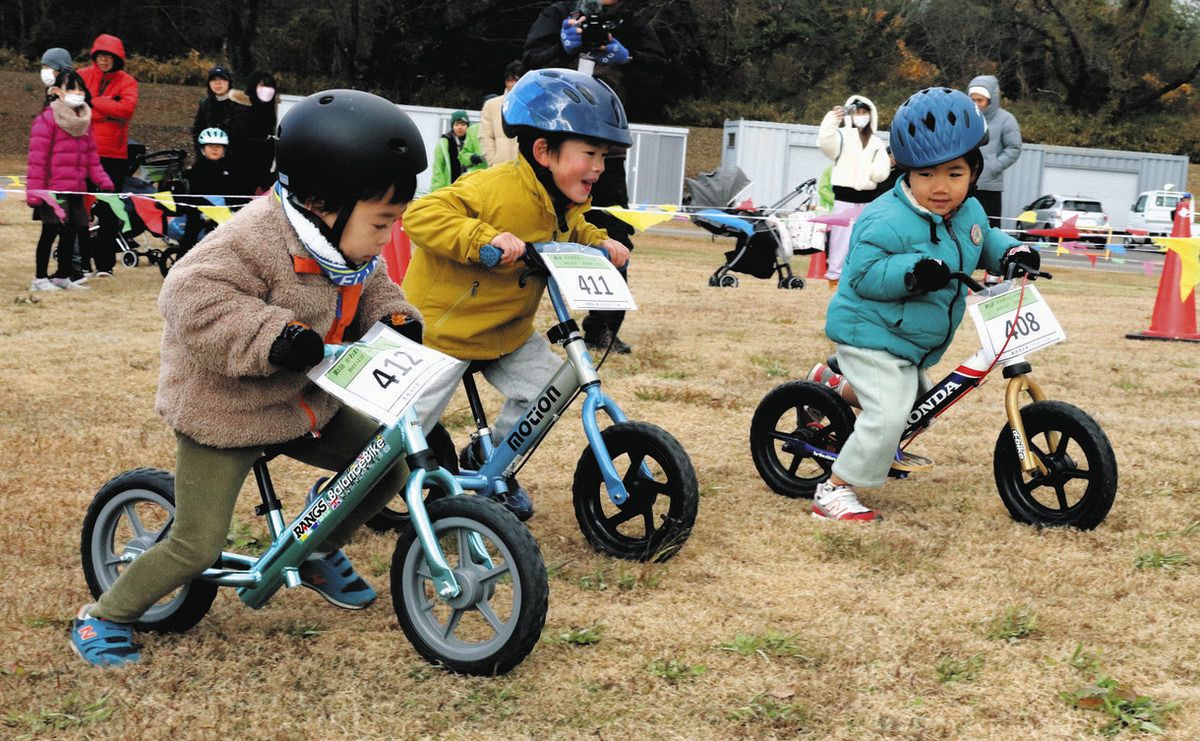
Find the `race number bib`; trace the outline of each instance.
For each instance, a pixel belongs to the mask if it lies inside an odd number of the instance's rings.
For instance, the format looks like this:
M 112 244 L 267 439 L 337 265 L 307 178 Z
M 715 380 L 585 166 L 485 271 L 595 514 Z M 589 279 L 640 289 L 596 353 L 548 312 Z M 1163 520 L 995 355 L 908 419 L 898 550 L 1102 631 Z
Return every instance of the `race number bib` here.
M 403 412 L 419 397 L 422 392 L 458 362 L 454 358 L 409 340 L 383 324 L 377 322 L 359 342 L 354 343 L 337 359 L 328 358 L 309 371 L 308 376 L 321 388 L 347 405 L 385 424 L 395 424 Z
M 580 310 L 636 310 L 636 305 L 625 281 L 618 271 L 606 258 L 596 255 L 567 252 L 542 252 L 541 256 L 553 277 L 564 299 L 570 308 Z
M 975 322 L 983 348 L 991 353 L 999 353 L 1004 348 L 997 362 L 1002 362 L 1018 355 L 1024 355 L 1065 340 L 1065 334 L 1053 313 L 1034 286 L 1026 285 L 1022 299 L 1020 287 L 969 305 L 967 310 Z

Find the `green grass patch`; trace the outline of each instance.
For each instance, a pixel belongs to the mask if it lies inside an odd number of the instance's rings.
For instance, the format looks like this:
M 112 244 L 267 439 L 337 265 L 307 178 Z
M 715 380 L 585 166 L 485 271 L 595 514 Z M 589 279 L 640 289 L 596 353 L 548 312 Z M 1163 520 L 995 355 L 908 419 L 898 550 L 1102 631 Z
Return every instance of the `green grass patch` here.
M 115 708 L 109 703 L 109 695 L 105 694 L 96 699 L 87 699 L 78 691 L 73 691 L 64 696 L 56 706 L 8 712 L 2 719 L 3 725 L 20 733 L 16 738 L 31 738 L 46 732 L 59 731 L 82 728 L 106 721 L 113 715 Z
M 1134 565 L 1137 570 L 1155 570 L 1174 571 L 1183 569 L 1191 565 L 1185 553 L 1175 552 L 1165 552 L 1158 550 L 1154 550 L 1137 554 Z
M 653 661 L 647 666 L 648 673 L 666 681 L 671 684 L 676 685 L 698 677 L 706 672 L 706 667 L 702 664 L 688 664 L 675 659 L 660 658 Z
M 781 378 L 789 375 L 788 369 L 779 360 L 766 356 L 751 356 L 751 362 L 762 371 L 767 378 Z
M 1036 617 L 1030 606 L 1021 604 L 1008 607 L 1002 614 L 992 617 L 984 621 L 984 632 L 987 637 L 994 640 L 1003 640 L 1013 643 L 1033 635 L 1036 631 Z
M 795 634 L 771 630 L 758 634 L 737 634 L 732 641 L 718 644 L 719 649 L 745 656 L 756 656 L 768 662 L 772 657 L 781 658 L 796 659 L 811 665 L 820 663 L 820 658 L 804 646 Z
M 810 729 L 812 722 L 812 711 L 803 703 L 790 703 L 764 693 L 755 696 L 745 705 L 730 711 L 727 715 L 729 720 L 748 726 L 760 726 L 779 731 L 795 733 Z
M 984 658 L 979 655 L 974 655 L 965 659 L 958 659 L 948 656 L 942 657 L 935 669 L 938 680 L 945 684 L 957 682 L 973 682 L 978 676 L 984 665 Z
M 592 646 L 599 642 L 605 629 L 605 625 L 600 624 L 582 628 L 574 628 L 562 633 L 543 639 L 548 642 L 574 646 Z

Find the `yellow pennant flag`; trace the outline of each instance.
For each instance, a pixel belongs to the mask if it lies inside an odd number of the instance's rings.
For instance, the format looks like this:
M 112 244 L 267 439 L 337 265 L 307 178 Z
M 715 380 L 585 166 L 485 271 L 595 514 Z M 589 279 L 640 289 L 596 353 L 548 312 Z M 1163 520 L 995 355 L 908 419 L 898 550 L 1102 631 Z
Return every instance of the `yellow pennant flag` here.
M 20 186 L 22 183 L 21 177 L 14 175 L 7 175 L 8 178 L 13 186 L 16 187 Z
M 617 218 L 631 225 L 638 231 L 644 231 L 648 228 L 671 219 L 673 213 L 661 211 L 642 211 L 616 207 L 609 207 L 603 209 Z
M 1017 223 L 1035 223 L 1037 220 L 1036 214 L 1032 211 L 1025 211 L 1016 217 Z
M 1181 303 L 1193 291 L 1200 280 L 1200 237 L 1193 237 L 1189 238 L 1161 238 L 1155 240 L 1164 246 L 1169 251 L 1174 252 L 1179 256 L 1181 263 L 1181 268 L 1179 292 Z
M 231 218 L 232 214 L 229 208 L 224 206 L 197 206 L 198 210 L 208 218 L 219 225 Z
M 172 193 L 168 191 L 164 191 L 153 194 L 153 198 L 161 204 L 165 208 L 172 213 L 176 211 L 176 208 Z
M 1069 254 L 1069 250 L 1064 247 L 1060 241 L 1057 247 L 1055 253 L 1057 255 Z

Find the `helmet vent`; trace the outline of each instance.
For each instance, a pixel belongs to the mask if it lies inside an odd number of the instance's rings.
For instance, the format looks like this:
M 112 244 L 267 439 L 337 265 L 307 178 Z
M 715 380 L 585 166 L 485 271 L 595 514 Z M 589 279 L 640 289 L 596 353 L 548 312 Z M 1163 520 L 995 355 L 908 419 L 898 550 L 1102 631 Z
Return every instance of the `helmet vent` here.
M 552 70 L 544 70 L 539 73 L 544 77 L 559 78 L 562 76 L 559 73 Z
M 595 105 L 597 104 L 597 100 L 591 92 L 584 87 L 577 88 L 578 92 L 592 104 Z
M 407 144 L 403 139 L 397 138 L 390 138 L 387 143 L 388 148 L 396 152 L 403 154 L 407 152 L 408 148 Z
M 954 112 L 952 111 L 947 113 L 947 119 L 951 126 L 955 125 L 957 118 Z
M 926 115 L 923 120 L 923 122 L 927 129 L 931 132 L 936 130 L 936 119 L 933 113 L 929 111 Z
M 582 102 L 580 95 L 573 89 L 569 87 L 564 87 L 563 91 L 567 96 L 571 98 L 573 102 L 578 103 Z
M 318 103 L 322 105 L 326 105 L 333 102 L 334 96 L 330 95 L 326 95 L 319 98 Z

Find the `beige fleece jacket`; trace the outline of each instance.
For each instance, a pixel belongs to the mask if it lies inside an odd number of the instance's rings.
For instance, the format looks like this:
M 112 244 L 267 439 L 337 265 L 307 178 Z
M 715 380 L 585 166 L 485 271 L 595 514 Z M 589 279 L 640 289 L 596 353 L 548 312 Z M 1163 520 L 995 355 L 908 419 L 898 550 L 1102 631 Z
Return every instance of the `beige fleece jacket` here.
M 324 336 L 334 323 L 339 290 L 322 275 L 295 273 L 293 256 L 308 257 L 276 198 L 269 194 L 250 203 L 173 265 L 159 296 L 158 307 L 164 319 L 156 410 L 172 428 L 206 445 L 224 448 L 273 444 L 297 438 L 324 426 L 339 408 L 339 402 L 314 386 L 304 374 L 278 368 L 267 361 L 271 345 L 288 322 L 302 322 Z M 407 302 L 401 289 L 388 278 L 383 261 L 364 284 L 355 320 L 344 337 L 348 342 L 381 318 L 402 312 L 420 320 L 419 310 Z

